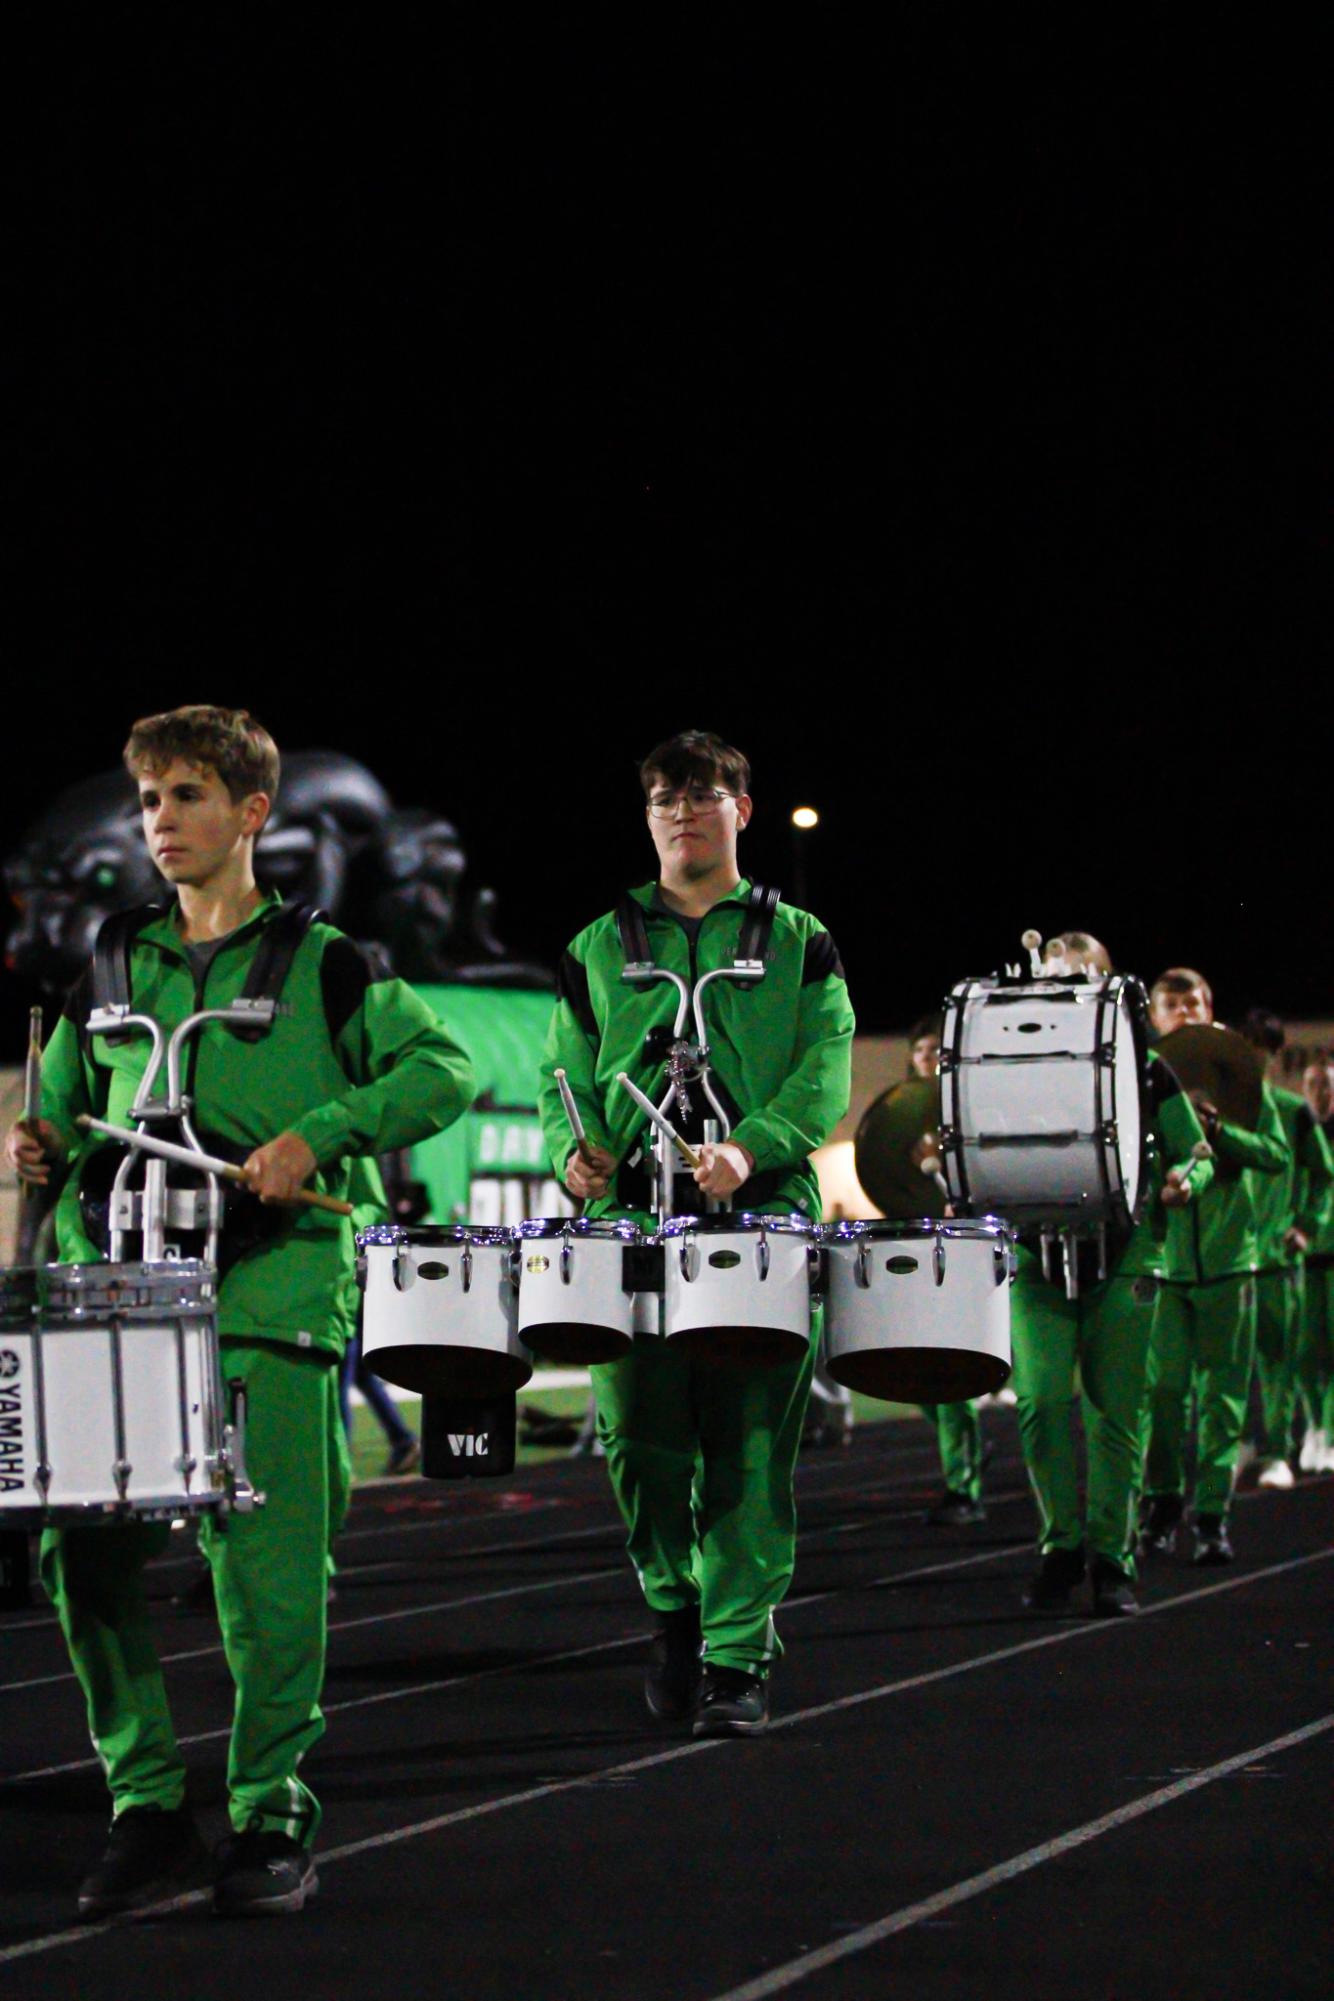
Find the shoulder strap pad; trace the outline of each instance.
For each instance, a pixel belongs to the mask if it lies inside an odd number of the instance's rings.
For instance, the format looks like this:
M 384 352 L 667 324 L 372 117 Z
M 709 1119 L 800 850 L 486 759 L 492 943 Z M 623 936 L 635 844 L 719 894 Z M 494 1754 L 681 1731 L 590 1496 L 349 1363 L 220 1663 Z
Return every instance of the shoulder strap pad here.
M 762 961 L 766 959 L 775 915 L 780 898 L 780 890 L 754 883 L 751 889 L 747 912 L 743 922 L 738 948 L 738 959 L 746 961 Z
M 93 949 L 92 974 L 92 1011 L 96 1013 L 104 1010 L 127 1011 L 132 1003 L 130 968 L 130 952 L 135 936 L 153 919 L 162 913 L 162 905 L 146 904 L 110 913 L 99 926 Z
M 652 965 L 654 961 L 649 942 L 643 907 L 627 893 L 617 906 L 616 919 L 622 949 L 627 965 Z
M 233 1027 L 233 1033 L 245 1041 L 256 1041 L 269 1032 L 275 1011 L 296 953 L 313 923 L 326 915 L 311 903 L 283 903 L 265 927 L 240 996 L 246 1002 L 270 1002 L 274 1005 L 251 1026 Z

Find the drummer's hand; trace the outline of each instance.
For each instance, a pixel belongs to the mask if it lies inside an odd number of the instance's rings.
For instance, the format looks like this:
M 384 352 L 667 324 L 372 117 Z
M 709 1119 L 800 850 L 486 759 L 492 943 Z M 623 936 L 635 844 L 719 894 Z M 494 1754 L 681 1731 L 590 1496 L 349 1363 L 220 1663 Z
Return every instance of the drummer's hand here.
M 1221 1115 L 1217 1107 L 1203 1090 L 1197 1089 L 1189 1093 L 1206 1138 L 1212 1141 L 1216 1138 L 1221 1120 Z
M 291 1202 L 317 1168 L 317 1159 L 310 1147 L 299 1135 L 289 1131 L 281 1134 L 273 1141 L 254 1151 L 243 1164 L 243 1171 L 252 1192 L 264 1203 L 279 1204 Z
M 591 1165 L 583 1159 L 577 1148 L 569 1155 L 564 1172 L 565 1186 L 576 1199 L 583 1201 L 599 1199 L 606 1193 L 618 1164 L 616 1158 L 607 1149 L 588 1143 L 593 1157 Z
M 1165 1207 L 1174 1208 L 1187 1206 L 1192 1198 L 1192 1189 L 1189 1181 L 1182 1178 L 1188 1170 L 1172 1169 L 1168 1174 L 1161 1192 L 1161 1201 Z
M 754 1165 L 753 1156 L 740 1144 L 729 1142 L 704 1142 L 696 1149 L 701 1163 L 692 1176 L 703 1194 L 716 1198 L 727 1198 L 748 1179 Z
M 1285 1249 L 1291 1254 L 1303 1254 L 1310 1249 L 1310 1239 L 1302 1229 L 1295 1225 L 1286 1230 L 1283 1241 Z
M 50 1180 L 52 1165 L 60 1160 L 65 1152 L 65 1144 L 59 1132 L 48 1120 L 17 1121 L 5 1136 L 5 1159 L 21 1180 L 32 1185 L 45 1185 Z

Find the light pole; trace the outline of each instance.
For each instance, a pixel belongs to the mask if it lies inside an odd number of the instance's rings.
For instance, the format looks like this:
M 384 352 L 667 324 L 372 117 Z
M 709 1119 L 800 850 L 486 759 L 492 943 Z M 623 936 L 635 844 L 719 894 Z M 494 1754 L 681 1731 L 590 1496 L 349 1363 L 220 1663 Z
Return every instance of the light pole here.
M 804 837 L 819 825 L 819 814 L 812 806 L 798 806 L 791 813 L 792 838 L 792 901 L 798 908 L 806 908 L 808 895 L 807 841 Z

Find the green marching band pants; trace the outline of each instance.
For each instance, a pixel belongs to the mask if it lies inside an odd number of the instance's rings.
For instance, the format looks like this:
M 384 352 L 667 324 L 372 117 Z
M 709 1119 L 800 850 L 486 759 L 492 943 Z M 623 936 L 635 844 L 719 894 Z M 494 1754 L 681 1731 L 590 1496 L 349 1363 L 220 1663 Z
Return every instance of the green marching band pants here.
M 1334 1437 L 1334 1264 L 1323 1259 L 1318 1263 L 1308 1261 L 1304 1274 L 1304 1297 L 1296 1360 L 1296 1375 L 1308 1426 Z
M 1189 1398 L 1194 1387 L 1198 1414 L 1194 1505 L 1196 1514 L 1223 1517 L 1228 1511 L 1238 1447 L 1242 1436 L 1255 1351 L 1256 1285 L 1250 1273 L 1194 1284 L 1160 1282 L 1154 1317 L 1144 1421 L 1146 1492 L 1151 1496 L 1185 1494 L 1184 1446 Z
M 941 1404 L 925 1404 L 920 1406 L 923 1416 L 936 1430 L 943 1480 L 948 1492 L 964 1495 L 973 1502 L 981 1500 L 982 1482 L 982 1448 L 981 1421 L 975 1402 L 964 1401 Z
M 797 1525 L 792 1484 L 821 1325 L 813 1314 L 812 1339 L 803 1358 L 764 1369 L 692 1360 L 659 1336 L 638 1337 L 629 1357 L 591 1368 L 600 1437 L 613 1490 L 627 1528 L 627 1547 L 650 1609 L 663 1613 L 699 1603 L 706 1662 L 764 1677 L 781 1649 L 772 1618 L 792 1579 Z
M 1117 1275 L 1070 1301 L 1062 1289 L 1022 1266 L 1012 1292 L 1013 1377 L 1023 1454 L 1040 1514 L 1040 1551 L 1088 1549 L 1133 1577 L 1141 1414 L 1153 1318 L 1153 1279 Z M 1078 1367 L 1087 1468 L 1086 1528 L 1081 1518 L 1076 1445 L 1070 1422 Z
M 1297 1385 L 1296 1364 L 1303 1309 L 1303 1269 L 1299 1263 L 1286 1268 L 1264 1270 L 1257 1275 L 1256 1306 L 1256 1370 L 1260 1400 L 1260 1454 L 1265 1460 L 1286 1460 L 1291 1450 Z
M 224 1649 L 236 1690 L 227 1779 L 231 1826 L 279 1831 L 309 1846 L 319 1825 L 320 1807 L 296 1768 L 325 1728 L 319 1702 L 324 1669 L 328 1546 L 348 1502 L 346 1452 L 339 1449 L 338 1367 L 332 1353 L 300 1350 L 288 1343 L 224 1339 L 220 1342 L 223 1386 L 240 1379 L 246 1391 L 245 1457 L 251 1483 L 267 1497 L 263 1507 L 205 1520 L 199 1536 L 211 1564 Z M 41 1542 L 41 1575 L 56 1608 L 86 1701 L 93 1745 L 106 1773 L 116 1814 L 131 1806 L 178 1807 L 185 1798 L 185 1768 L 176 1740 L 150 1623 L 143 1582 L 144 1564 L 168 1546 L 167 1523 L 128 1523 L 48 1528 Z

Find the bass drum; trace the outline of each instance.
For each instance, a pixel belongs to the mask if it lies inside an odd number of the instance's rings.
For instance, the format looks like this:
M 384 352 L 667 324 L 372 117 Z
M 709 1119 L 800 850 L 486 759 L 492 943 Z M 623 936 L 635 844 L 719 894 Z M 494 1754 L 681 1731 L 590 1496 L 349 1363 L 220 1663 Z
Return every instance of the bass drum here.
M 875 1398 L 919 1404 L 956 1402 L 992 1393 L 1003 1385 L 1011 1372 L 1009 1283 L 1013 1267 L 1013 1236 L 997 1218 L 946 1221 L 850 1222 L 828 1227 L 824 1232 L 827 1292 L 825 1350 L 827 1370 L 836 1382 Z
M 940 1072 L 942 1159 L 955 1213 L 1000 1216 L 1023 1232 L 1046 1227 L 1091 1234 L 1104 1227 L 1129 1233 L 1147 1181 L 1145 1092 L 1147 999 L 1140 981 L 1120 974 L 1091 979 L 1081 975 L 1028 981 L 973 979 L 956 986 L 946 1001 Z

